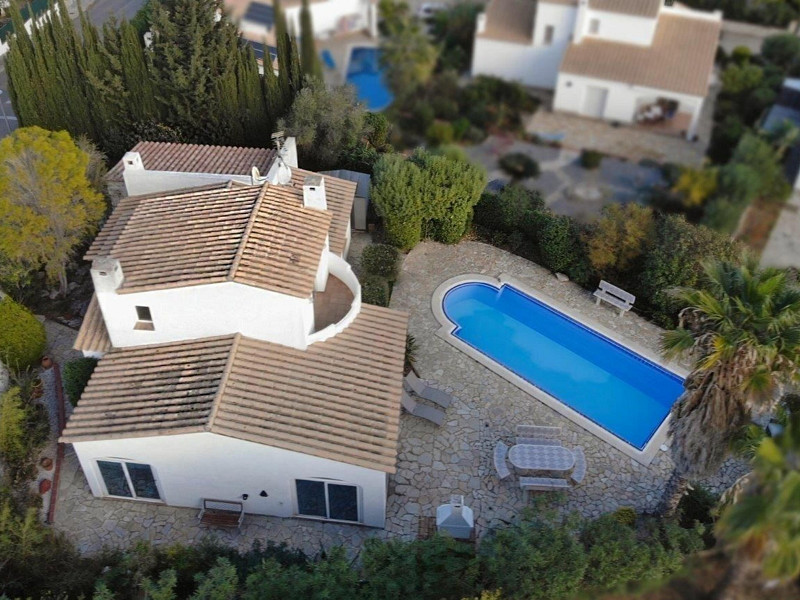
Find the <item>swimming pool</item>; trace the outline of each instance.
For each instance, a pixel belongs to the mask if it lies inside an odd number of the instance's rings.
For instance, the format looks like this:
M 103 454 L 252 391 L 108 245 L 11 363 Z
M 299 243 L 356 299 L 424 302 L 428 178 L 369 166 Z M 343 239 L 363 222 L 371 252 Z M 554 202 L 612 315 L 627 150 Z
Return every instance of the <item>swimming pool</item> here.
M 441 301 L 443 316 L 454 326 L 450 334 L 493 362 L 517 376 L 636 450 L 643 450 L 669 414 L 671 406 L 683 391 L 682 378 L 526 293 L 507 283 L 495 285 L 477 280 L 454 284 L 444 294 Z
M 359 47 L 352 48 L 345 81 L 355 87 L 358 99 L 365 104 L 369 111 L 381 111 L 387 108 L 392 102 L 394 98 L 386 84 L 380 64 L 380 52 L 379 48 Z

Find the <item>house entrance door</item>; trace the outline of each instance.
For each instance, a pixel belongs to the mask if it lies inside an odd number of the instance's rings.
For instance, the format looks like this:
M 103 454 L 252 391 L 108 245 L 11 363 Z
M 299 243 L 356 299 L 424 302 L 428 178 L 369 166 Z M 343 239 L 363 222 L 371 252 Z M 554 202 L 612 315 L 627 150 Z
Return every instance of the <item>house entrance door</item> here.
M 606 88 L 587 86 L 586 95 L 584 100 L 583 115 L 593 118 L 603 118 L 607 101 L 608 91 Z

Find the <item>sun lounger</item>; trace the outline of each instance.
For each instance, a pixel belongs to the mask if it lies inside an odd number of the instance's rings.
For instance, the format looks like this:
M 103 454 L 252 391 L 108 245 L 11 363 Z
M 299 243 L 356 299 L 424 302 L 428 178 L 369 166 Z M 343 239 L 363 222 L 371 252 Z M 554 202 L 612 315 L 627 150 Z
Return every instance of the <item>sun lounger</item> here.
M 569 482 L 565 479 L 540 477 L 520 477 L 520 487 L 525 491 L 543 491 L 564 490 L 570 488 Z
M 431 387 L 427 383 L 416 376 L 411 370 L 405 379 L 405 386 L 409 391 L 413 391 L 419 397 L 430 401 L 446 409 L 452 403 L 452 396 L 441 390 Z
M 404 390 L 401 399 L 402 407 L 410 414 L 417 417 L 425 419 L 434 423 L 435 425 L 440 426 L 444 420 L 445 416 L 444 412 L 435 408 L 418 403 Z
M 504 479 L 510 476 L 510 470 L 507 464 L 506 459 L 509 448 L 502 442 L 498 442 L 495 447 L 494 452 L 494 465 L 500 480 Z

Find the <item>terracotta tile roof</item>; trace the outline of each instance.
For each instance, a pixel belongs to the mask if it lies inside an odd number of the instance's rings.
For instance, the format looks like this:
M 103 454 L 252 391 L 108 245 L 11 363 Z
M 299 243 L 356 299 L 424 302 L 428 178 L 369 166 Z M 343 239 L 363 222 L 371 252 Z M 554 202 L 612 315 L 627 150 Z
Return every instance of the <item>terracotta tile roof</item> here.
M 660 6 L 663 0 L 589 0 L 589 7 L 594 10 L 621 13 L 634 16 L 647 17 L 655 17 L 658 15 Z
M 347 241 L 347 229 L 349 225 L 356 191 L 357 183 L 336 177 L 325 175 L 323 178 L 325 182 L 327 208 L 333 215 L 330 230 L 330 250 L 337 255 L 342 255 L 345 249 Z M 292 183 L 298 191 L 300 200 L 302 203 L 302 187 L 304 178 L 309 175 L 317 175 L 317 173 L 297 168 L 292 168 Z
M 103 316 L 98 303 L 96 295 L 93 295 L 76 338 L 73 348 L 79 351 L 104 353 L 110 351 L 112 347 Z
M 491 0 L 486 8 L 486 22 L 485 29 L 478 37 L 514 43 L 527 44 L 532 43 L 536 10 L 536 0 Z
M 383 308 L 363 304 L 358 317 L 341 333 L 304 351 L 237 335 L 156 346 L 115 349 L 101 360 L 63 434 L 62 441 L 69 442 L 178 434 L 207 431 L 275 447 L 392 473 L 396 463 L 407 315 Z
M 276 150 L 267 148 L 251 148 L 160 142 L 140 141 L 130 151 L 138 152 L 141 156 L 145 169 L 155 171 L 166 171 L 192 173 L 207 173 L 229 175 L 249 175 L 253 166 L 257 167 L 262 174 L 266 174 L 275 159 Z M 106 178 L 112 181 L 122 181 L 123 164 L 122 160 L 109 170 Z
M 111 255 L 121 262 L 124 279 L 119 291 L 123 293 L 228 281 L 235 281 L 299 297 L 309 297 L 332 218 L 332 213 L 302 206 L 302 189 L 299 197 L 287 187 L 267 184 L 259 186 L 229 184 L 123 198 L 84 257 L 88 260 Z
M 721 25 L 718 21 L 662 14 L 658 22 L 652 46 L 646 47 L 585 38 L 578 44 L 571 44 L 565 53 L 560 72 L 622 82 L 630 84 L 704 97 L 708 90 L 709 79 L 712 73 Z

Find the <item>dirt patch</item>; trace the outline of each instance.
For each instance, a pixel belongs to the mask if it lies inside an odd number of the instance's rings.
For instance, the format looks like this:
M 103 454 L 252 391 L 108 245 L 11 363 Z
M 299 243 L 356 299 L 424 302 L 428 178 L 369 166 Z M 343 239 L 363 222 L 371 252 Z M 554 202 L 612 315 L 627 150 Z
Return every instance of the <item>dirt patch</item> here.
M 785 204 L 761 200 L 757 200 L 747 210 L 737 236 L 743 242 L 760 254 L 766 246 L 772 231 Z

